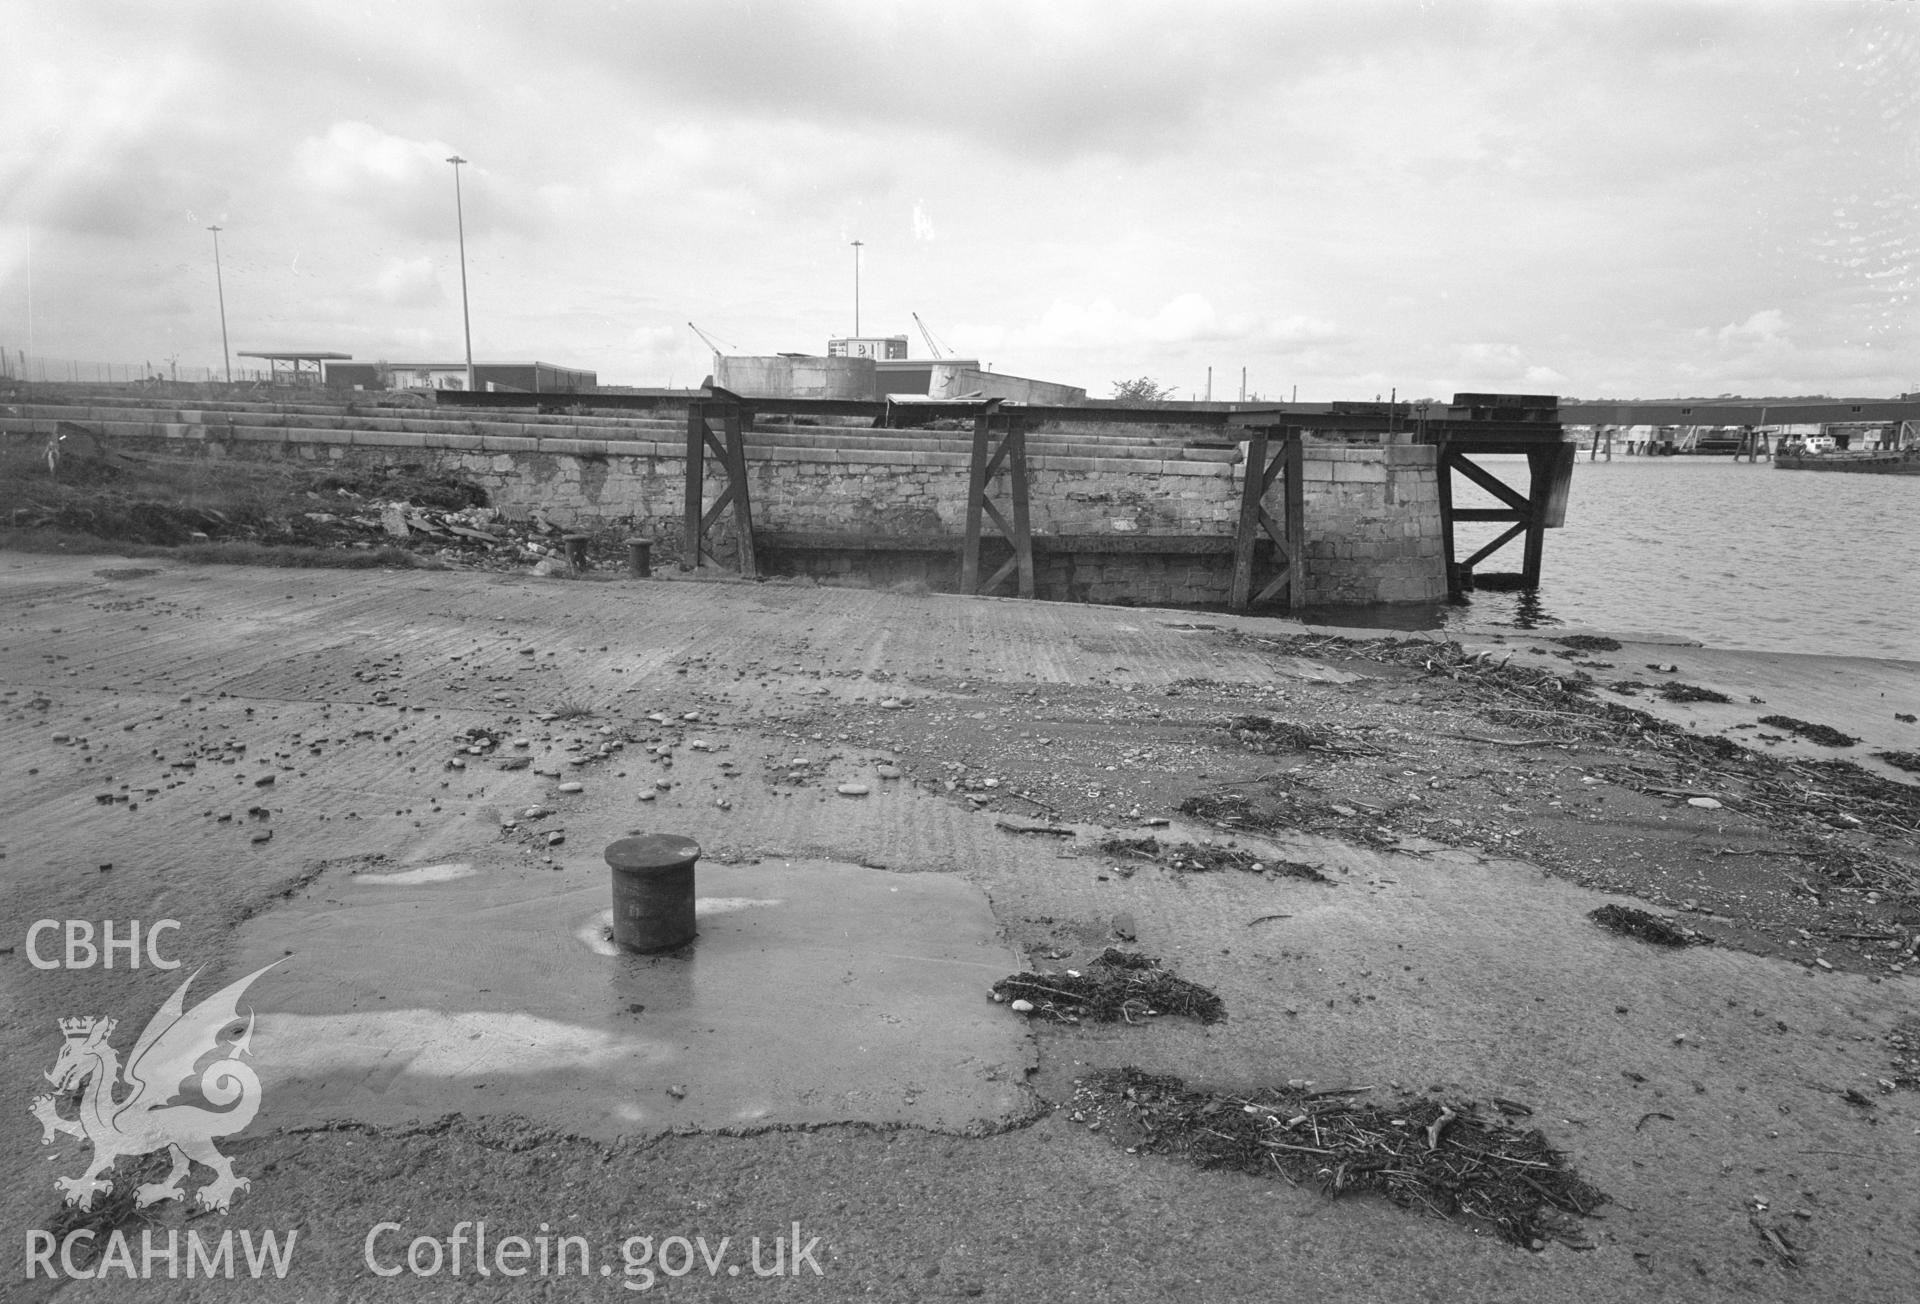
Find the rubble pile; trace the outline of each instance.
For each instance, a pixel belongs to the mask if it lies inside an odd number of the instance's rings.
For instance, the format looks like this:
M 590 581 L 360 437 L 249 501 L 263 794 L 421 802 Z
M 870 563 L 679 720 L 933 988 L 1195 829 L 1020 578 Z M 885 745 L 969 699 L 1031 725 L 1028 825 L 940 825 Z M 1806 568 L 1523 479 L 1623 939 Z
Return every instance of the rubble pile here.
M 309 491 L 306 497 L 316 503 L 315 509 L 300 512 L 282 523 L 289 541 L 307 545 L 365 549 L 384 546 L 402 546 L 454 568 L 500 570 L 532 569 L 541 575 L 569 572 L 563 539 L 571 532 L 536 509 L 524 519 L 512 519 L 497 508 L 479 503 L 456 508 L 430 506 L 412 501 L 370 498 L 343 487 L 332 490 L 332 497 Z M 599 553 L 604 561 L 614 556 L 613 545 L 589 535 L 589 556 Z

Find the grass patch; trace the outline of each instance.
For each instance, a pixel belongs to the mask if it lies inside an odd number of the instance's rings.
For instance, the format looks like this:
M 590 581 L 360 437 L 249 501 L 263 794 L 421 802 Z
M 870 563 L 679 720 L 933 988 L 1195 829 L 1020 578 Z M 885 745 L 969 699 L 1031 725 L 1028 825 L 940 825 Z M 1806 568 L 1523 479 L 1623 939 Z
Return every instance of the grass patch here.
M 593 708 L 582 700 L 569 696 L 562 698 L 546 712 L 556 720 L 574 720 L 590 718 L 595 714 Z

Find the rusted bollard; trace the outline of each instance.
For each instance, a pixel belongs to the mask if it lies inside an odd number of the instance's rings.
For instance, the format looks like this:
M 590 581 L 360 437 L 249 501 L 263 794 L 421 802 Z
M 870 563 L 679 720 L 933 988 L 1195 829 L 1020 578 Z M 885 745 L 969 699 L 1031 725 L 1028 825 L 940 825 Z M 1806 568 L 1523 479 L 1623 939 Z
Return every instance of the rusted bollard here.
M 617 946 L 640 953 L 672 950 L 692 940 L 696 933 L 694 865 L 702 851 L 698 843 L 680 835 L 656 834 L 628 837 L 610 844 L 603 854 L 612 871 L 613 933 Z
M 640 578 L 651 577 L 650 554 L 652 540 L 635 538 L 627 540 L 629 568 L 632 575 Z
M 589 535 L 567 535 L 562 539 L 566 558 L 571 569 L 577 572 L 587 570 Z

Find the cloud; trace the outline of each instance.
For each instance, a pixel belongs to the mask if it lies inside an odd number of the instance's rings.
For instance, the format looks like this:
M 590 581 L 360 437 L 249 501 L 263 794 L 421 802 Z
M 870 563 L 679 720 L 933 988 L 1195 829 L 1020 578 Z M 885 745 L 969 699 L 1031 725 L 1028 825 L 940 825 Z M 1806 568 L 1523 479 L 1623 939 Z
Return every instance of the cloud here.
M 1129 312 L 1102 298 L 1083 305 L 1057 300 L 1034 322 L 1011 331 L 1008 341 L 1022 348 L 1108 348 L 1227 341 L 1303 344 L 1331 339 L 1338 333 L 1333 324 L 1307 316 L 1272 318 L 1252 313 L 1220 314 L 1206 297 L 1189 291 L 1174 298 L 1150 315 Z
M 1720 344 L 1737 348 L 1749 348 L 1787 344 L 1787 323 L 1784 315 L 1780 309 L 1765 309 L 1752 314 L 1743 322 L 1727 324 L 1714 333 L 1713 338 Z
M 1523 392 L 1554 392 L 1568 380 L 1567 376 L 1553 367 L 1529 361 L 1521 346 L 1505 342 L 1471 342 L 1457 349 L 1456 363 L 1459 379 L 1435 382 L 1435 390 L 1472 391 L 1478 389 L 1517 389 Z
M 440 140 L 400 137 L 364 121 L 336 121 L 321 135 L 307 137 L 294 151 L 294 181 L 318 201 L 350 214 L 359 214 L 392 231 L 423 239 L 444 239 L 448 229 L 462 224 L 469 238 L 505 229 L 526 230 L 529 216 L 487 168 L 469 162 L 461 167 L 456 189 L 453 166 L 446 161 L 458 152 Z
M 411 259 L 389 258 L 375 279 L 373 292 L 381 303 L 396 307 L 432 307 L 444 304 L 447 300 L 435 259 L 423 256 Z

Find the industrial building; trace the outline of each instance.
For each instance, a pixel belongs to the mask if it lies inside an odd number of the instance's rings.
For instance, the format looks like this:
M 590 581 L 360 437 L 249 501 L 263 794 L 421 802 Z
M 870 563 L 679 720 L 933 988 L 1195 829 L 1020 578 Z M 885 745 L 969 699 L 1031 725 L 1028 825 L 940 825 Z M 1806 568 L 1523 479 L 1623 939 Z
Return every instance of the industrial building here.
M 330 389 L 347 392 L 381 390 L 464 390 L 467 386 L 467 365 L 458 361 L 411 362 L 358 362 L 329 360 L 325 366 L 325 384 Z M 597 372 L 534 361 L 530 362 L 476 362 L 473 366 L 475 388 L 481 391 L 548 393 L 591 390 L 597 387 Z

